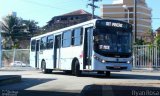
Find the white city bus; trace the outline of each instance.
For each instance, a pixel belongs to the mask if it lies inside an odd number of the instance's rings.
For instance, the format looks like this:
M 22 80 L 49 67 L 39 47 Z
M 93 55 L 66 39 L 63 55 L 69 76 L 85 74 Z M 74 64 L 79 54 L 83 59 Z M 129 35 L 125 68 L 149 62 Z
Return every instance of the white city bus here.
M 99 73 L 106 73 L 106 76 L 110 76 L 110 72 L 115 71 L 128 71 L 132 70 L 132 25 L 125 22 L 120 21 L 116 20 L 96 19 L 68 27 L 41 35 L 31 38 L 30 57 L 30 65 L 35 68 L 40 68 L 45 73 L 49 73 L 53 71 L 51 70 L 62 70 L 66 72 L 70 72 L 75 75 L 78 76 L 80 75 L 82 71 L 95 71 Z

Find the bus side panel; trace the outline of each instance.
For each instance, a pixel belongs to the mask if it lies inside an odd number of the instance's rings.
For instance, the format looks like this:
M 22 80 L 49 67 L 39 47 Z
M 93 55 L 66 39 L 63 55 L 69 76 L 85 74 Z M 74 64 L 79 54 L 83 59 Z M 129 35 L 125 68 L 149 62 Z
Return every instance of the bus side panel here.
M 53 49 L 49 49 L 51 50 L 45 50 L 43 56 L 44 60 L 45 58 L 46 64 L 46 69 L 53 69 Z
M 45 50 L 41 51 L 43 50 L 40 51 L 39 60 L 40 68 L 41 66 L 42 59 L 43 60 L 45 60 L 46 64 L 46 69 L 53 69 L 53 50 L 52 49 L 50 50 Z

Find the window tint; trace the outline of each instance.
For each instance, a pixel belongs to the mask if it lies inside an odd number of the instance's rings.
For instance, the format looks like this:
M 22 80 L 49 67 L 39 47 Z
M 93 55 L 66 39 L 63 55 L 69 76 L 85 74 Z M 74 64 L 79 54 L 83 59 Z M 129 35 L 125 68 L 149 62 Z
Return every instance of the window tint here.
M 82 39 L 83 35 L 82 36 L 83 33 L 82 28 L 78 28 L 74 30 L 73 37 L 73 45 L 77 46 L 82 44 L 82 41 L 83 37 Z
M 35 51 L 36 41 L 37 40 L 32 40 L 31 43 L 31 51 Z
M 53 40 L 54 36 L 52 35 L 51 35 L 47 37 L 47 49 L 52 49 L 53 47 Z
M 57 35 L 59 36 L 55 36 L 55 43 L 54 47 L 57 48 L 61 48 L 61 35 Z
M 47 38 L 46 37 L 42 37 L 41 39 L 40 46 L 41 51 L 42 50 L 46 49 L 47 42 Z
M 63 42 L 62 46 L 65 47 L 69 47 L 71 44 L 71 34 L 72 36 L 71 31 L 67 31 L 63 33 Z

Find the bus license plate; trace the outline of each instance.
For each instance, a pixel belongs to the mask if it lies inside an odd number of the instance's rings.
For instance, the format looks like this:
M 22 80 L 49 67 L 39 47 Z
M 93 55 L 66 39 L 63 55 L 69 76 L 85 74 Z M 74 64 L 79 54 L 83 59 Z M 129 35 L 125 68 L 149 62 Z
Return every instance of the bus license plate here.
M 120 69 L 122 67 L 119 66 L 115 66 L 112 68 L 116 69 Z

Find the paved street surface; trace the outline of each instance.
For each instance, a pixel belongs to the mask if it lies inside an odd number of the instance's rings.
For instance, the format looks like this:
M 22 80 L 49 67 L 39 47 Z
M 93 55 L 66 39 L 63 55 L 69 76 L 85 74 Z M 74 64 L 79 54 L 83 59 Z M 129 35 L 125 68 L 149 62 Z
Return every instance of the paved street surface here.
M 18 83 L 1 86 L 0 87 L 1 92 L 2 96 L 160 96 L 160 72 L 142 72 L 144 71 L 136 72 L 113 72 L 110 78 L 108 78 L 103 75 L 99 75 L 92 73 L 82 73 L 84 74 L 80 77 L 76 77 L 71 75 L 68 75 L 62 72 L 54 72 L 51 74 L 42 74 L 41 71 L 34 70 L 30 71 L 0 71 L 0 75 L 21 75 L 22 77 L 22 82 Z

